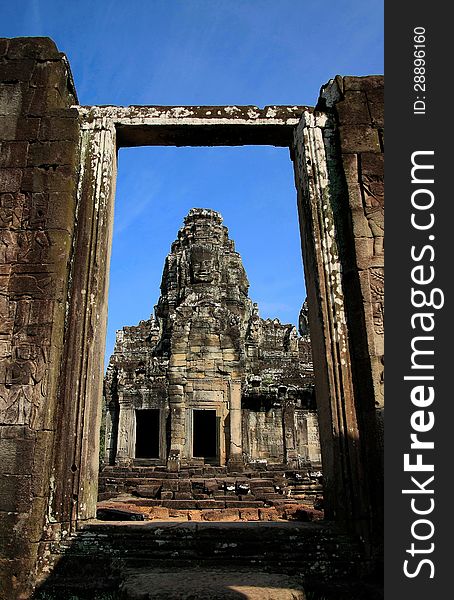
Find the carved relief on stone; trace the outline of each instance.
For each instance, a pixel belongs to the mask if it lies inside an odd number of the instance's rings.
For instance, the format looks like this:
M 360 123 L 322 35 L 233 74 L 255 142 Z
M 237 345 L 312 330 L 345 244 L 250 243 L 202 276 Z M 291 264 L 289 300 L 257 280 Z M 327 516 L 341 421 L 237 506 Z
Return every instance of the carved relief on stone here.
M 41 230 L 35 231 L 24 231 L 19 233 L 17 240 L 18 253 L 17 262 L 33 262 L 38 263 L 43 262 L 46 258 L 45 252 L 51 245 L 51 241 L 48 232 Z
M 383 402 L 384 396 L 384 356 L 383 354 L 380 358 L 380 397 L 382 402 Z
M 25 225 L 29 215 L 29 203 L 28 198 L 25 194 L 19 193 L 14 194 L 10 193 L 8 194 L 3 194 L 0 200 L 0 227 L 6 227 L 16 229 L 23 227 Z
M 384 268 L 369 268 L 369 274 L 370 286 L 374 328 L 375 333 L 379 335 L 384 335 Z
M 0 416 L 1 422 L 12 424 L 32 424 L 41 405 L 41 400 L 45 397 L 48 377 L 49 348 L 51 341 L 51 324 L 53 303 L 45 300 L 20 299 L 8 302 L 5 297 L 0 296 L 0 309 L 4 317 L 0 331 L 2 353 L 0 366 L 1 376 L 4 386 L 0 398 Z
M 252 313 L 249 319 L 246 334 L 246 336 L 248 343 L 257 344 L 259 343 L 261 335 L 261 319 L 258 312 L 258 307 L 257 303 L 254 303 L 252 309 Z
M 0 422 L 11 424 L 28 424 L 33 423 L 41 403 L 41 399 L 46 396 L 47 376 L 48 349 L 31 344 L 21 344 L 14 350 L 14 358 L 6 363 L 5 386 L 0 397 Z
M 304 338 L 309 338 L 309 319 L 308 315 L 309 311 L 307 299 L 306 298 L 299 313 L 298 330 L 300 335 Z
M 373 252 L 374 256 L 383 254 L 384 248 L 384 186 L 383 177 L 378 175 L 362 174 L 362 186 L 365 215 L 374 240 L 373 247 Z
M 206 283 L 217 284 L 219 281 L 219 258 L 216 252 L 207 247 L 201 246 L 192 246 L 190 254 L 190 261 L 191 283 Z
M 18 250 L 16 241 L 16 237 L 14 232 L 8 229 L 3 229 L 5 230 L 0 230 L 0 262 L 3 264 L 10 264 L 15 262 L 17 258 L 17 254 Z
M 0 418 L 2 423 L 7 424 L 26 424 L 30 423 L 32 416 L 38 408 L 39 404 L 34 398 L 34 390 L 32 385 L 12 385 L 6 388 L 0 395 Z

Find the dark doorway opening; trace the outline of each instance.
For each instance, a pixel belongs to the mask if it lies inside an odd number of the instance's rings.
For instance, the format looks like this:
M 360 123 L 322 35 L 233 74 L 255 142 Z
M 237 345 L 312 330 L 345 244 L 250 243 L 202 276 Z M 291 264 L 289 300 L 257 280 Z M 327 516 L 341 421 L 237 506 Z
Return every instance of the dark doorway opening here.
M 159 458 L 159 440 L 160 426 L 159 428 L 160 413 L 159 409 L 144 409 L 135 411 L 136 417 L 136 443 L 135 458 Z
M 203 458 L 208 461 L 215 461 L 218 455 L 217 448 L 217 423 L 215 410 L 193 410 L 193 456 L 199 458 Z

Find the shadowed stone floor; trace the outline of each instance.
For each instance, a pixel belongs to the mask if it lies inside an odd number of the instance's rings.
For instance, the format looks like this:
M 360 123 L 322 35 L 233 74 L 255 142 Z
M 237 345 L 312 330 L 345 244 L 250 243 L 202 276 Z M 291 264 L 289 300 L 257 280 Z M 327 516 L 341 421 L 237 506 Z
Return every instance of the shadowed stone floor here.
M 164 599 L 169 600 L 209 600 L 213 599 L 250 600 L 306 600 L 303 588 L 294 578 L 281 574 L 274 574 L 259 572 L 249 572 L 245 573 L 220 570 L 188 570 L 173 572 L 166 570 L 150 572 L 132 570 L 127 575 L 120 589 L 120 597 L 130 600 Z

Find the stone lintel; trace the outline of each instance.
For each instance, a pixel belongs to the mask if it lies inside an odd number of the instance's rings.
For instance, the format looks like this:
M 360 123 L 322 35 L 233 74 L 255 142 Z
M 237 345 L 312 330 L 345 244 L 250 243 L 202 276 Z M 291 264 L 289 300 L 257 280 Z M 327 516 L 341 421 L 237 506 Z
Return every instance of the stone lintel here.
M 293 131 L 304 112 L 310 113 L 314 109 L 304 106 L 270 106 L 263 108 L 252 106 L 135 106 L 126 107 L 104 106 L 77 107 L 83 129 L 116 128 L 117 147 L 128 147 L 149 145 L 172 146 L 223 146 L 246 145 L 269 145 L 291 147 Z

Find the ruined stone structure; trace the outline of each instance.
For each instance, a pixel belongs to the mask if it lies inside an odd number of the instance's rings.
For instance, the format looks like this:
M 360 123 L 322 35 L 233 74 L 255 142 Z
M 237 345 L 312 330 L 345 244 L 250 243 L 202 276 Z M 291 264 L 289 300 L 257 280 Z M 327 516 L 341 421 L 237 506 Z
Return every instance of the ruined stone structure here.
M 362 552 L 377 563 L 382 549 L 383 276 L 383 77 L 336 77 L 323 88 L 316 109 L 302 106 L 282 107 L 80 107 L 66 59 L 48 38 L 0 39 L 0 255 L 0 518 L 2 597 L 27 599 L 38 575 L 49 573 L 49 550 L 57 551 L 68 536 L 77 536 L 85 522 L 96 516 L 96 505 L 108 280 L 117 151 L 119 147 L 145 145 L 222 145 L 267 144 L 288 147 L 293 161 L 305 268 L 323 468 L 326 516 L 361 540 Z M 173 369 L 172 410 L 181 417 L 181 382 Z M 184 433 L 182 422 L 170 443 L 181 452 Z M 239 384 L 232 369 L 231 398 L 239 399 Z M 231 313 L 237 315 L 244 297 L 231 298 Z M 173 310 L 170 305 L 160 307 L 163 315 Z
M 313 370 L 309 338 L 298 337 L 295 326 L 281 324 L 277 319 L 262 320 L 258 314 L 258 308 L 248 297 L 249 284 L 242 263 L 219 213 L 205 209 L 191 209 L 166 260 L 161 286 L 161 295 L 155 310 L 156 317 L 118 332 L 115 350 L 110 360 L 105 381 L 105 394 L 107 406 L 107 461 L 112 464 L 130 464 L 133 459 L 151 459 L 156 464 L 168 464 L 171 468 L 203 462 L 222 466 L 227 463 L 235 469 L 244 464 L 259 461 L 299 466 L 312 463 L 320 465 L 320 454 L 313 388 Z

